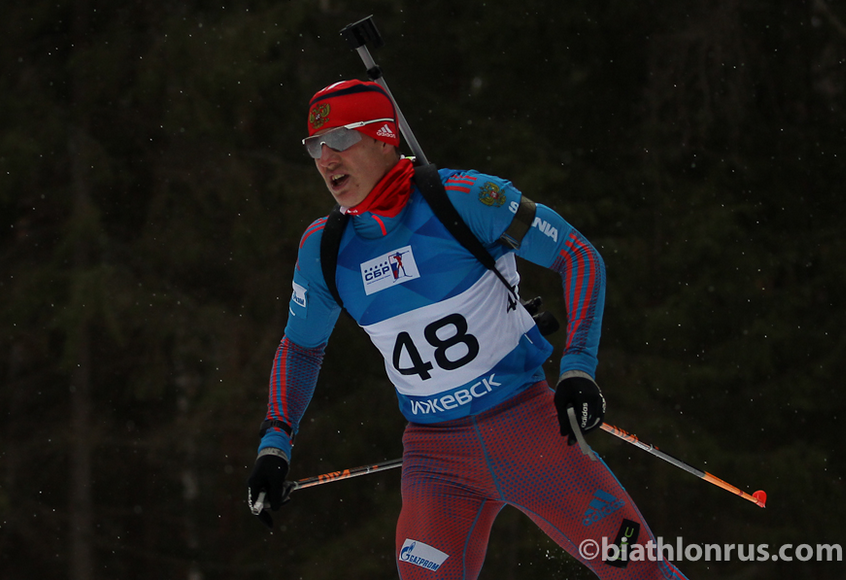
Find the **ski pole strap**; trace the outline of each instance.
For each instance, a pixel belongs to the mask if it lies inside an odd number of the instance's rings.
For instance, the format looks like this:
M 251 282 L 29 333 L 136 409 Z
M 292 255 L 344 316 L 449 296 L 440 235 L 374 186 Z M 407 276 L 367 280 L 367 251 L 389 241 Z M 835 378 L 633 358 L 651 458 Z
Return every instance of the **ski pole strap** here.
M 570 426 L 576 438 L 582 453 L 588 457 L 592 461 L 596 461 L 596 456 L 588 445 L 577 421 L 574 408 L 570 405 L 567 409 L 567 414 Z

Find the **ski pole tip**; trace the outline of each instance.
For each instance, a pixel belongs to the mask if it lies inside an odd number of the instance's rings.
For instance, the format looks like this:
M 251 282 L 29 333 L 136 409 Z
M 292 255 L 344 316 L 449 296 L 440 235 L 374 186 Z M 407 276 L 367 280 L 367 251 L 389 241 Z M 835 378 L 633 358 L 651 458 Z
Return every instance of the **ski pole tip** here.
M 757 505 L 762 508 L 766 507 L 767 496 L 766 492 L 762 490 L 757 490 L 752 495 L 755 500 Z

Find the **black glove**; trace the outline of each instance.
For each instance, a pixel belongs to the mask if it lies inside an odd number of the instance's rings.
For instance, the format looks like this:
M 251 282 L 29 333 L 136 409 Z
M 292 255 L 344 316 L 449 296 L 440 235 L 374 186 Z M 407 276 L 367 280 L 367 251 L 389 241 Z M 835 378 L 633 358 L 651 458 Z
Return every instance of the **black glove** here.
M 282 452 L 274 449 L 271 453 L 264 451 L 258 457 L 248 480 L 248 501 L 250 509 L 259 519 L 263 523 L 272 529 L 273 523 L 270 513 L 263 505 L 257 505 L 260 493 L 265 492 L 263 503 L 269 503 L 271 509 L 275 511 L 280 509 L 282 505 L 290 500 L 290 495 L 293 484 L 285 481 L 289 469 L 289 465 Z
M 554 399 L 559 421 L 561 436 L 568 436 L 568 444 L 572 445 L 578 441 L 571 427 L 567 414 L 567 407 L 573 407 L 579 427 L 583 433 L 587 433 L 599 427 L 603 422 L 606 406 L 604 398 L 598 386 L 587 374 L 579 373 L 565 373 L 558 383 Z

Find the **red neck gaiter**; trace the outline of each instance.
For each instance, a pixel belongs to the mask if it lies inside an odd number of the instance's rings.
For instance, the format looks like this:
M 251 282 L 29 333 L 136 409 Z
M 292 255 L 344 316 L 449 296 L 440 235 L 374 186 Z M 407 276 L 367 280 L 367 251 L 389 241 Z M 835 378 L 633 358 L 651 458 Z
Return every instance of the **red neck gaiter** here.
M 365 199 L 354 207 L 347 209 L 345 213 L 352 215 L 359 215 L 368 211 L 384 217 L 395 217 L 405 205 L 411 192 L 411 180 L 414 174 L 413 164 L 410 159 L 403 158 L 392 168 L 386 174 L 374 187 Z

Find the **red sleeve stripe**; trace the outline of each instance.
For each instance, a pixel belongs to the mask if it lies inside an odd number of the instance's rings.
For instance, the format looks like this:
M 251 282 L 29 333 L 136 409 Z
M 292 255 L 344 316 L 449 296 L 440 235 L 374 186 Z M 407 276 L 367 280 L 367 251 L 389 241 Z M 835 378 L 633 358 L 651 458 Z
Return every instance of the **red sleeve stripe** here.
M 458 191 L 464 193 L 469 193 L 471 188 L 477 179 L 463 174 L 458 174 L 447 179 L 445 186 L 446 190 Z
M 278 419 L 290 425 L 287 409 L 287 402 L 284 396 L 286 377 L 286 361 L 287 341 L 283 338 L 277 350 L 271 375 L 268 406 L 268 418 Z
M 306 231 L 303 235 L 300 242 L 299 247 L 300 249 L 304 245 L 305 241 L 314 233 L 324 228 L 328 218 L 324 217 L 315 221 Z
M 314 348 L 302 348 L 284 337 L 278 347 L 270 379 L 267 418 L 279 420 L 291 426 L 296 431 L 300 420 L 313 394 L 326 345 Z
M 585 239 L 573 230 L 554 266 L 562 275 L 568 314 L 567 342 L 565 350 L 581 350 L 585 347 L 595 313 L 601 283 L 602 269 L 598 263 L 596 255 Z

